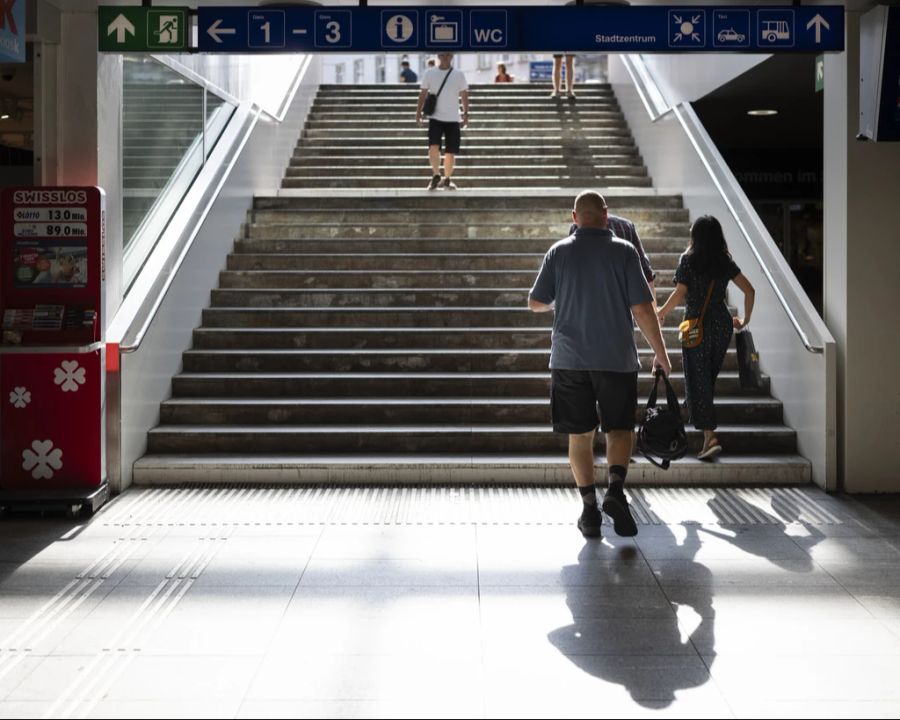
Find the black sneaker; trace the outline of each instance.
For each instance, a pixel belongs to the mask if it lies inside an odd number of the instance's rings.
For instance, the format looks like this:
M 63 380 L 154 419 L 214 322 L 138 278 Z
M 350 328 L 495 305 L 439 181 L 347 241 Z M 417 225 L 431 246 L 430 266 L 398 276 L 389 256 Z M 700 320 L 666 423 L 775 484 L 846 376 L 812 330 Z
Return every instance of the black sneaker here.
M 441 180 L 441 175 L 433 175 L 433 176 L 427 188 L 430 192 L 431 191 L 437 190 L 440 184 Z
M 603 498 L 602 509 L 613 521 L 615 532 L 620 536 L 631 537 L 638 534 L 638 528 L 630 512 L 629 505 L 623 490 L 620 488 L 608 490 Z
M 445 190 L 456 190 L 457 188 L 456 184 L 452 182 L 451 177 L 447 177 L 441 182 L 440 187 Z
M 577 523 L 577 527 L 582 533 L 585 538 L 595 538 L 601 536 L 602 514 L 595 504 L 584 504 L 583 511 Z

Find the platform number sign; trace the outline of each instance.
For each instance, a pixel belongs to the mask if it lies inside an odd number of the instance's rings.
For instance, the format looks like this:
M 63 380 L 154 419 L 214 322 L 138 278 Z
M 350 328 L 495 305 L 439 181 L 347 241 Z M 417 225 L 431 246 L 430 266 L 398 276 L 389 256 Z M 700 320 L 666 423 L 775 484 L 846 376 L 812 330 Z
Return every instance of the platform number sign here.
M 285 48 L 285 12 L 281 10 L 266 10 L 264 11 L 255 11 L 249 14 L 248 33 L 248 47 L 253 48 Z
M 352 13 L 348 11 L 315 11 L 315 47 L 320 48 L 350 48 L 352 44 Z

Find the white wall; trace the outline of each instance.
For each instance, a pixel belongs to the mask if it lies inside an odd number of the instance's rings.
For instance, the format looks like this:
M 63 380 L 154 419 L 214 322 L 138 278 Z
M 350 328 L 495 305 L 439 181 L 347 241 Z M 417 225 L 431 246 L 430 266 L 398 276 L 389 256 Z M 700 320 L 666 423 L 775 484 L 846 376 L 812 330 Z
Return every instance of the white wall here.
M 762 54 L 715 54 L 685 55 L 649 54 L 641 56 L 648 69 L 652 72 L 658 86 L 669 106 L 673 106 L 681 102 L 692 102 L 703 97 L 714 90 L 768 59 L 772 55 Z
M 272 115 L 277 115 L 280 110 L 280 104 L 298 70 L 305 59 L 305 55 L 221 55 L 183 54 L 167 56 L 239 99 L 254 102 Z
M 900 257 L 900 143 L 857 142 L 859 94 L 859 13 L 848 11 L 846 53 L 826 55 L 824 113 L 824 186 L 825 318 L 838 343 L 838 461 L 843 490 L 850 492 L 900 492 L 897 453 L 900 446 L 900 383 L 896 377 L 900 354 L 900 335 L 894 311 L 900 299 L 896 277 Z

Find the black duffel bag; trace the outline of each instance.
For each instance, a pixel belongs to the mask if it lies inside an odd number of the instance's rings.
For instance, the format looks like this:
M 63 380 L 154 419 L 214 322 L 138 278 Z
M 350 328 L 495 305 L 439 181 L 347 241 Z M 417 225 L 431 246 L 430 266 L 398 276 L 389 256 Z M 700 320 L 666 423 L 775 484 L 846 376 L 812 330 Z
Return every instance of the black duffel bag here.
M 657 369 L 655 373 L 655 383 L 648 400 L 643 420 L 638 431 L 637 446 L 643 455 L 653 464 L 665 470 L 669 468 L 671 462 L 684 457 L 687 451 L 687 439 L 677 397 L 668 379 L 662 371 Z M 658 384 L 661 376 L 666 385 L 666 406 L 657 407 Z

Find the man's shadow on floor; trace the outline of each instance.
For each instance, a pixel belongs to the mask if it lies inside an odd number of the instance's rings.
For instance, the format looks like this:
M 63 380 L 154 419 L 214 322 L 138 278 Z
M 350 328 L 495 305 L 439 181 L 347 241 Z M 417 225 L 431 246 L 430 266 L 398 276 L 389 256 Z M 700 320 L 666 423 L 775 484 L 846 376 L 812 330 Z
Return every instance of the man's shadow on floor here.
M 562 573 L 573 623 L 550 632 L 547 639 L 568 659 L 586 673 L 609 683 L 621 685 L 639 705 L 656 709 L 667 707 L 674 702 L 679 691 L 699 687 L 710 681 L 709 669 L 700 658 L 695 638 L 713 657 L 715 613 L 713 607 L 712 575 L 709 569 L 694 559 L 701 543 L 696 526 L 686 526 L 687 534 L 680 546 L 671 530 L 666 533 L 667 525 L 654 534 L 653 542 L 679 547 L 678 575 L 691 577 L 691 584 L 682 586 L 668 585 L 665 567 L 657 573 L 658 584 L 641 586 L 630 591 L 643 595 L 633 613 L 621 605 L 611 614 L 604 610 L 605 600 L 615 595 L 617 587 L 586 587 L 565 582 L 587 574 L 589 569 L 586 562 L 592 555 L 593 542 L 588 542 L 580 552 L 577 565 L 564 568 Z M 637 561 L 646 562 L 637 547 L 628 546 L 618 549 L 616 560 L 632 565 Z M 682 617 L 684 624 L 680 625 L 678 612 L 680 607 L 690 608 Z M 629 642 L 629 629 L 637 631 L 633 642 Z M 643 628 L 652 627 L 652 637 L 648 637 Z M 696 624 L 687 635 L 682 632 Z

